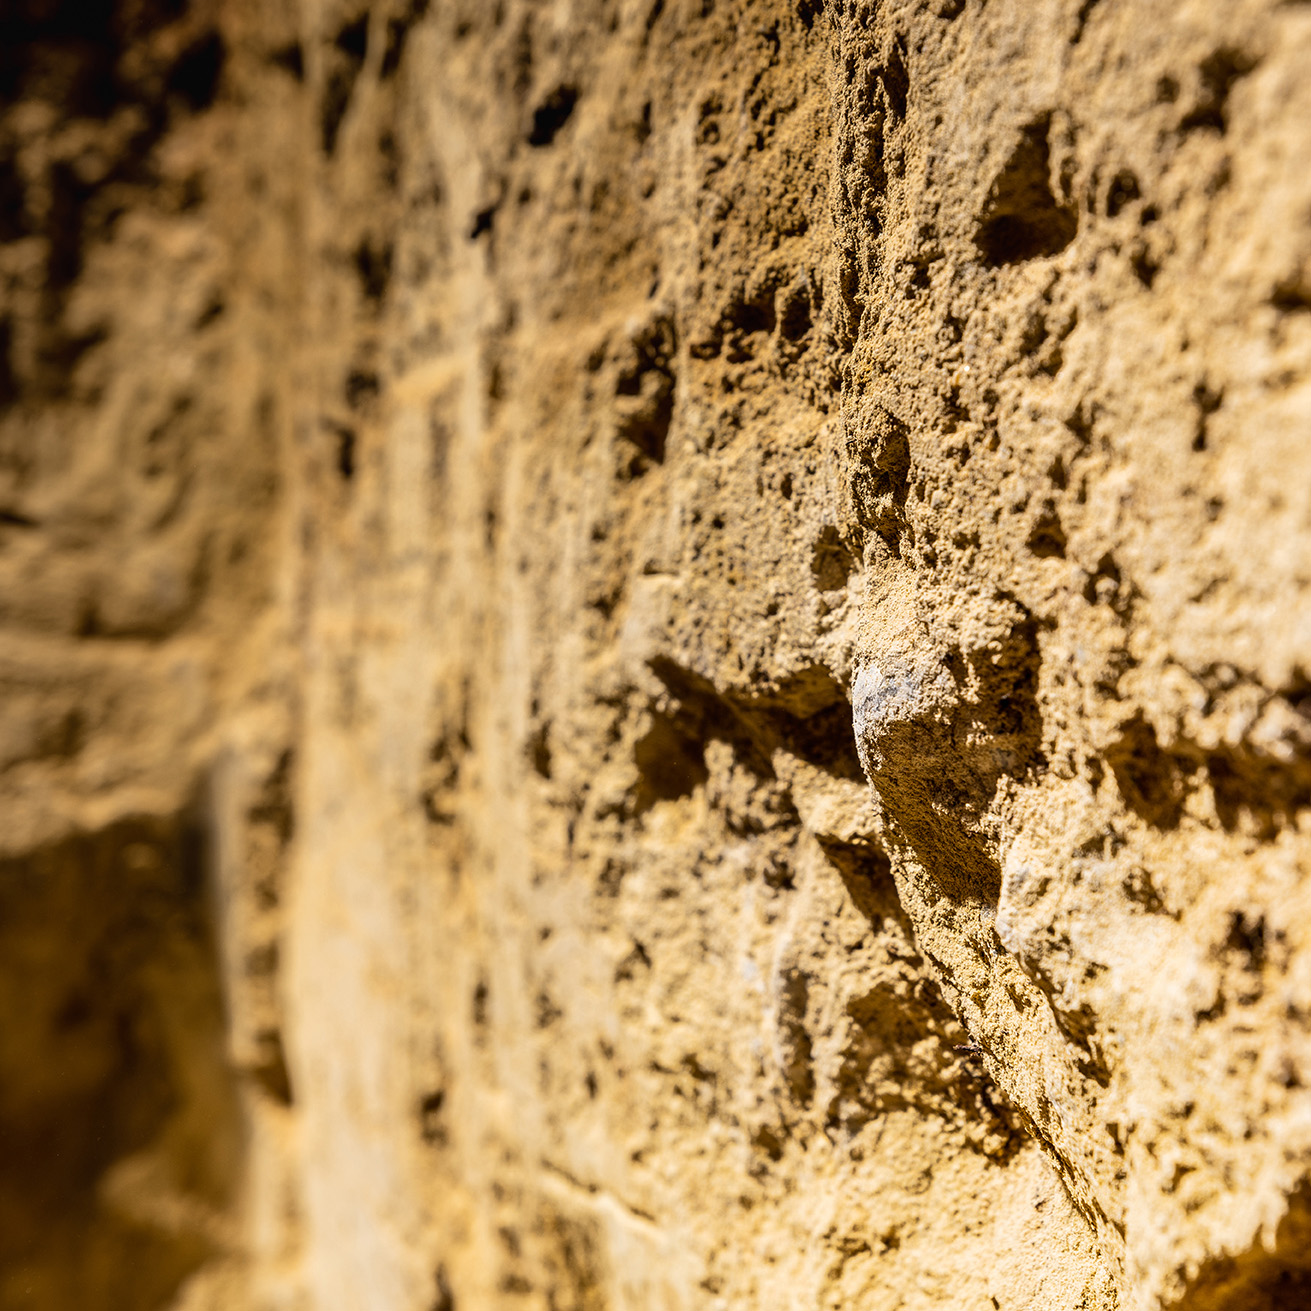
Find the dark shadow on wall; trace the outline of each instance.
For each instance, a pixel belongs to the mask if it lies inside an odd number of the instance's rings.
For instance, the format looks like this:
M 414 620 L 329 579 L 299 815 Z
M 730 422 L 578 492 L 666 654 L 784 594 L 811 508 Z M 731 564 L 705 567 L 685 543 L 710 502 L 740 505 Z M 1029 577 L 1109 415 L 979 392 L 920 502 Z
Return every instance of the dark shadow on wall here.
M 225 1055 L 223 1007 L 210 923 L 204 831 L 189 819 L 142 818 L 0 863 L 0 1200 L 0 1306 L 38 1311 L 145 1311 L 167 1305 L 184 1279 L 219 1249 L 223 1220 L 238 1184 L 242 1144 L 234 1088 Z
M 1311 1181 L 1304 1180 L 1288 1199 L 1288 1209 L 1276 1230 L 1272 1249 L 1258 1239 L 1251 1250 L 1237 1257 L 1222 1258 L 1206 1263 L 1189 1282 L 1185 1295 L 1175 1304 L 1180 1311 L 1302 1311 L 1311 1305 Z
M 837 1075 L 819 1107 L 810 978 L 800 966 L 782 971 L 775 1003 L 787 1113 L 784 1122 L 760 1131 L 753 1141 L 770 1161 L 781 1160 L 790 1115 L 812 1113 L 821 1118 L 826 1134 L 850 1138 L 871 1122 L 905 1110 L 946 1122 L 966 1145 L 1002 1165 L 1028 1141 L 1020 1119 L 993 1085 L 921 956 L 894 880 L 890 856 L 872 832 L 816 835 L 812 836 L 870 931 L 868 986 L 852 995 L 840 1020 L 841 1052 Z M 772 762 L 790 755 L 842 787 L 865 781 L 852 729 L 852 707 L 845 690 L 825 667 L 812 665 L 753 701 L 720 693 L 705 677 L 660 656 L 649 664 L 669 694 L 634 750 L 640 780 L 635 815 L 650 807 L 642 798 L 671 800 L 690 795 L 707 783 L 706 748 L 712 739 L 730 744 L 739 767 L 754 776 L 757 787 L 779 789 L 770 831 L 800 835 L 803 822 Z M 1028 752 L 1030 720 L 1011 701 L 1020 700 L 1035 658 L 1033 634 L 1026 628 L 1009 643 L 998 643 L 994 663 L 970 685 L 979 693 L 969 706 L 988 749 L 971 766 L 983 773 L 1018 742 Z

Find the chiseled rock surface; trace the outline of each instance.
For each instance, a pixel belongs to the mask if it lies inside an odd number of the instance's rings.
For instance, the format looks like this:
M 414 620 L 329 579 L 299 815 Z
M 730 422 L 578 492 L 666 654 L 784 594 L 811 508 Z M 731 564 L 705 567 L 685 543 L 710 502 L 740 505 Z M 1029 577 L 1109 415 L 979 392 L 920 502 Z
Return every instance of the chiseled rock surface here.
M 1311 1301 L 1311 93 L 1311 6 L 1274 0 L 497 0 L 107 5 L 86 31 L 30 0 L 1 56 L 0 195 L 23 201 L 0 225 L 5 367 L 0 373 L 0 664 L 6 678 L 0 1000 L 24 1019 L 0 1032 L 0 1135 L 73 1146 L 59 1171 L 34 1147 L 0 1161 L 0 1303 L 33 1308 L 598 1311 L 777 1308 L 1285 1311 Z

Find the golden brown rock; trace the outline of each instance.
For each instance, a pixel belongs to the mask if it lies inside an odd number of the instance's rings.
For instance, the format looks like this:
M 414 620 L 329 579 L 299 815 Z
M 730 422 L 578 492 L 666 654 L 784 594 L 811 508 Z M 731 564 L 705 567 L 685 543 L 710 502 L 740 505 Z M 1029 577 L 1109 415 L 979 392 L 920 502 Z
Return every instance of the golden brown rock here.
M 567 1311 L 774 1308 L 1288 1311 L 1311 1303 L 1311 94 L 1311 8 L 1277 0 L 505 0 L 17 1 L 0 18 L 0 664 L 6 680 L 0 910 L 0 1307 Z

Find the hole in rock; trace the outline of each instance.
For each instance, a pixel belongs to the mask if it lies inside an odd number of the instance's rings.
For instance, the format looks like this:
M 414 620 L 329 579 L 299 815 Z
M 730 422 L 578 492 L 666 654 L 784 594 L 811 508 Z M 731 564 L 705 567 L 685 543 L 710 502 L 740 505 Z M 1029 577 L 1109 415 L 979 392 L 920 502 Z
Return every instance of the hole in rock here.
M 822 592 L 834 591 L 845 588 L 850 577 L 858 564 L 842 540 L 836 528 L 830 525 L 822 530 L 812 549 L 811 572 L 817 589 Z
M 1076 236 L 1077 220 L 1073 207 L 1057 200 L 1051 187 L 1048 121 L 1045 117 L 1027 128 L 991 188 L 983 210 L 975 242 L 986 264 L 997 267 L 1055 255 L 1066 248 Z
M 1257 60 L 1246 52 L 1230 47 L 1222 47 L 1206 58 L 1199 67 L 1200 86 L 1195 104 L 1180 122 L 1184 130 L 1207 128 L 1224 134 L 1228 123 L 1228 103 L 1234 84 L 1255 68 Z
M 168 91 L 181 97 L 194 113 L 208 108 L 215 100 L 223 67 L 226 59 L 226 46 L 217 32 L 209 32 L 187 47 L 169 72 L 167 83 Z
M 269 56 L 270 62 L 282 69 L 298 82 L 303 82 L 305 73 L 303 48 L 299 42 L 291 42 L 272 51 Z
M 393 263 L 393 248 L 390 242 L 375 242 L 366 238 L 359 243 L 354 254 L 354 260 L 362 291 L 366 300 L 376 305 L 384 299 L 391 278 Z
M 579 97 L 577 88 L 567 85 L 561 85 L 550 92 L 533 114 L 533 123 L 528 139 L 529 145 L 539 148 L 550 145 L 572 115 Z
M 343 426 L 334 429 L 337 440 L 336 465 L 340 477 L 347 482 L 354 478 L 356 464 L 355 459 L 356 435 L 353 429 Z
M 1176 827 L 1181 817 L 1184 802 L 1187 770 L 1184 762 L 1160 747 L 1155 729 L 1139 714 L 1125 726 L 1118 741 L 1106 751 L 1106 755 L 1126 806 L 1156 828 L 1167 829 Z
M 790 291 L 784 299 L 779 324 L 780 333 L 787 340 L 794 343 L 803 339 L 812 327 L 812 311 L 808 289 L 803 287 Z
M 1119 171 L 1112 181 L 1107 197 L 1106 210 L 1108 216 L 1113 218 L 1119 215 L 1125 207 L 1140 198 L 1141 192 L 1137 177 L 1128 169 Z
M 1037 519 L 1026 540 L 1027 547 L 1038 558 L 1066 558 L 1067 538 L 1059 517 L 1054 508 L 1046 511 Z

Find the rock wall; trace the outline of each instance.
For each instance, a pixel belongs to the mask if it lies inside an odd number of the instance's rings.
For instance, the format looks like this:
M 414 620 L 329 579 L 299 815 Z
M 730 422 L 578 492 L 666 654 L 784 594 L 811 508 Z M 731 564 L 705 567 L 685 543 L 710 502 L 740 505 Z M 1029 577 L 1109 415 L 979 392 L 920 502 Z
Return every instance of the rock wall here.
M 748 1307 L 1286 1311 L 1311 1300 L 1311 98 L 1311 7 L 1277 0 L 884 0 L 190 0 L 21 0 L 0 15 L 0 572 L 0 663 L 6 684 L 0 901 L 0 1305 L 29 1308 L 603 1311 Z

